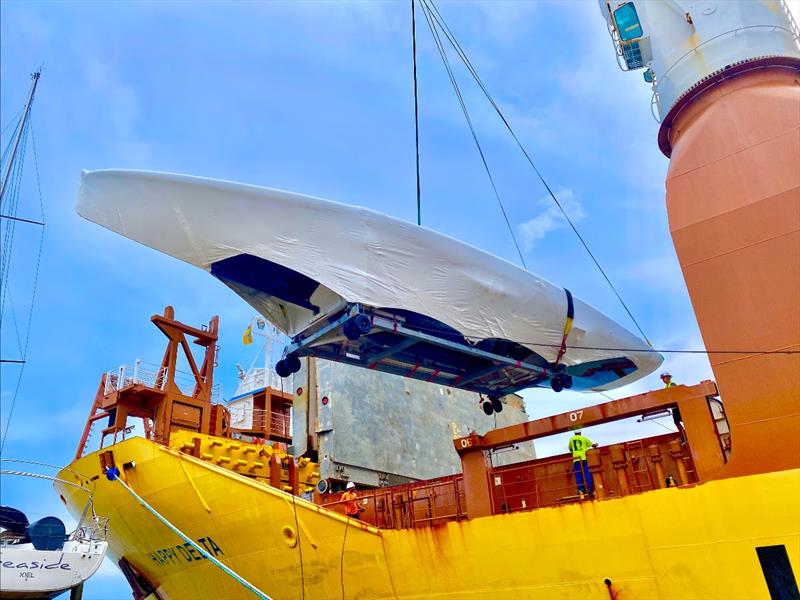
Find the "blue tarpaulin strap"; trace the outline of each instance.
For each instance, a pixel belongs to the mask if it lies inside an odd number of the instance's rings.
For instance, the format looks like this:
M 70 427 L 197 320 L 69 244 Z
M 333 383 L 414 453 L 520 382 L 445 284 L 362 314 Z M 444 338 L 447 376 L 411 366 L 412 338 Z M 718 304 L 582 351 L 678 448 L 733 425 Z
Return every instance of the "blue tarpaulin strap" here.
M 209 554 L 208 551 L 192 540 L 168 521 L 125 483 L 119 477 L 119 471 L 113 467 L 106 472 L 107 479 L 119 482 L 138 502 L 142 506 L 166 526 L 195 549 L 205 558 L 206 558 L 228 575 L 259 598 L 263 600 L 273 600 L 268 596 L 229 568 L 217 559 Z

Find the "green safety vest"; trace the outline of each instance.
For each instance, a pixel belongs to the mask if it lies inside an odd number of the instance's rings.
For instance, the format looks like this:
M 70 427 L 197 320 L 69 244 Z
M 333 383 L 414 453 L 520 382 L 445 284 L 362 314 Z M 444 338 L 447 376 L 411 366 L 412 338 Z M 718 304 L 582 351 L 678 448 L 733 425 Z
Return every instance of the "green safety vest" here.
M 569 450 L 572 452 L 573 462 L 580 460 L 586 460 L 586 451 L 592 447 L 593 442 L 589 439 L 581 435 L 574 435 L 569 441 Z

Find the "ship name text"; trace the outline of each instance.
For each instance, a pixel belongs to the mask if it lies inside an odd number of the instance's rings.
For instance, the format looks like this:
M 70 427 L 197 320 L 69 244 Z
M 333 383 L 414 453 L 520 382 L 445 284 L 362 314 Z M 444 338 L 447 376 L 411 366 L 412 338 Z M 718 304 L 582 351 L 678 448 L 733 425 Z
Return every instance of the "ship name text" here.
M 46 560 L 38 561 L 27 561 L 23 562 L 11 561 L 6 560 L 1 562 L 0 565 L 3 569 L 24 569 L 28 570 L 39 569 L 53 570 L 54 569 L 71 570 L 70 564 L 62 562 L 64 555 L 63 552 L 57 561 L 48 564 Z
M 203 560 L 208 558 L 201 553 L 189 542 L 175 546 L 158 549 L 147 553 L 148 558 L 156 564 L 160 566 Z M 207 552 L 209 556 L 216 556 L 225 554 L 221 548 L 217 545 L 211 537 L 198 538 L 197 543 Z

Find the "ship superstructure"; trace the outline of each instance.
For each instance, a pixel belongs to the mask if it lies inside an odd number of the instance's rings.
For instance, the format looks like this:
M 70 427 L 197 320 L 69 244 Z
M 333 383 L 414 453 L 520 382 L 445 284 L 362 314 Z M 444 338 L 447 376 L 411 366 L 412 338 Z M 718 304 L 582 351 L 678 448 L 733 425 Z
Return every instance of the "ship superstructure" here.
M 488 419 L 481 408 L 479 395 L 466 391 L 315 358 L 306 358 L 297 374 L 283 381 L 265 368 L 253 368 L 241 382 L 236 396 L 227 402 L 233 428 L 263 425 L 267 416 L 275 424 L 276 440 L 290 443 L 292 453 L 298 456 L 309 456 L 319 463 L 320 479 L 336 490 L 350 480 L 368 486 L 385 486 L 449 475 L 459 470 L 459 460 L 452 450 L 451 440 L 474 431 L 482 434 L 494 427 L 519 423 L 528 420 L 522 398 L 514 393 L 501 399 L 501 411 Z M 503 464 L 536 458 L 533 442 L 498 451 L 494 459 Z

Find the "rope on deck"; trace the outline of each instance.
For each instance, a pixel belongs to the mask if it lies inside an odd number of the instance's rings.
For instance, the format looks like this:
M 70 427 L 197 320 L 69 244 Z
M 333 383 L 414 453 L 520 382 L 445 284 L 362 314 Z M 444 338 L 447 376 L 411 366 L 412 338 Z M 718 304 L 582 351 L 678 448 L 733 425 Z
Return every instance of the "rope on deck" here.
M 109 479 L 118 481 L 128 493 L 132 495 L 137 501 L 143 507 L 183 540 L 188 543 L 202 555 L 209 560 L 222 571 L 262 600 L 272 600 L 268 595 L 264 593 L 214 557 L 210 555 L 207 551 L 172 524 L 151 506 L 123 481 L 119 478 L 117 468 L 113 468 L 108 470 L 106 474 Z

